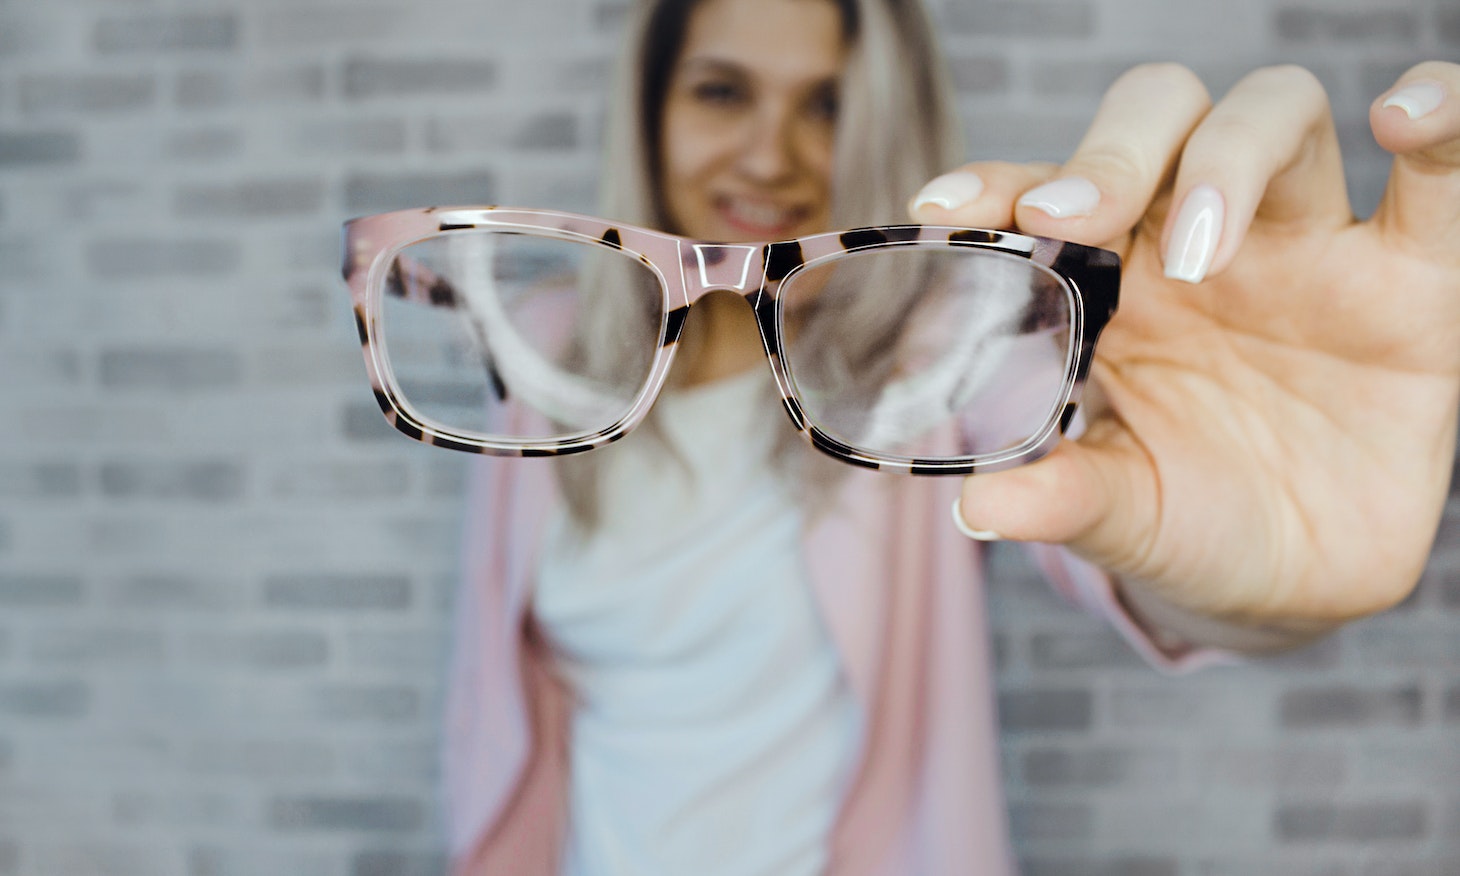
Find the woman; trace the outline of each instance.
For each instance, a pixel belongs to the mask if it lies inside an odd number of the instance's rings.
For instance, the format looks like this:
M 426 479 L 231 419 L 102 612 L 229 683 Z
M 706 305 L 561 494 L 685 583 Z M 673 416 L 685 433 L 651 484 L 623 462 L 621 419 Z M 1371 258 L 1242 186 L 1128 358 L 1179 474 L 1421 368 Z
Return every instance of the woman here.
M 733 298 L 711 296 L 694 305 L 673 392 L 658 403 L 657 440 L 633 439 L 592 455 L 561 481 L 546 466 L 488 461 L 477 471 L 447 753 L 455 857 L 459 873 L 1011 873 L 1001 802 L 976 550 L 944 518 L 957 484 L 814 467 L 778 434 L 750 313 Z M 1194 644 L 1258 649 L 1292 643 L 1402 598 L 1433 534 L 1450 456 L 1460 372 L 1460 305 L 1449 288 L 1460 269 L 1437 258 L 1455 232 L 1426 230 L 1418 220 L 1453 224 L 1457 211 L 1423 189 L 1417 174 L 1440 166 L 1452 190 L 1460 113 L 1446 97 L 1460 75 L 1439 64 L 1387 96 L 1374 121 L 1385 144 L 1413 151 L 1397 164 L 1393 199 L 1373 227 L 1351 223 L 1322 96 L 1298 71 L 1262 71 L 1213 108 L 1191 75 L 1170 66 L 1140 70 L 1115 85 L 1081 151 L 1065 169 L 983 163 L 935 180 L 914 200 L 917 219 L 1042 233 L 1121 249 L 1132 277 L 1100 378 L 1109 406 L 1084 438 L 1031 467 L 967 482 L 959 524 L 974 534 L 1067 543 L 1123 577 L 1121 586 L 1064 550 L 1038 548 L 1039 559 L 1059 588 L 1110 619 L 1157 664 L 1187 667 L 1221 657 Z M 920 9 L 902 0 L 664 0 L 639 4 L 611 145 L 606 214 L 694 237 L 726 241 L 774 238 L 891 220 L 924 180 L 956 160 L 940 67 Z M 1402 272 L 1418 319 L 1386 320 L 1371 278 Z M 1359 260 L 1336 268 L 1324 261 L 1338 241 Z M 1319 288 L 1339 305 L 1308 319 Z M 1355 388 L 1384 416 L 1352 411 Z M 1296 310 L 1267 294 L 1277 277 Z M 745 557 L 746 532 L 767 548 Z M 1393 343 L 1409 327 L 1423 343 Z M 1364 551 L 1363 531 L 1385 549 Z

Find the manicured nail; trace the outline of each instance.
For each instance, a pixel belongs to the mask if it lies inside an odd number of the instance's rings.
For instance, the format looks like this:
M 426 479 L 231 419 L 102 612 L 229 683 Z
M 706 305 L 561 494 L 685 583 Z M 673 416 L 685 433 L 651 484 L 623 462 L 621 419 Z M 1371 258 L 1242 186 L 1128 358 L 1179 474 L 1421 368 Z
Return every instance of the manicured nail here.
M 978 198 L 984 190 L 984 184 L 980 177 L 970 171 L 954 171 L 933 179 L 920 190 L 913 201 L 912 210 L 914 214 L 927 205 L 935 205 L 947 210 L 956 209 Z
M 1409 84 L 1395 92 L 1381 104 L 1383 108 L 1400 107 L 1411 120 L 1422 118 L 1437 109 L 1444 101 L 1446 94 L 1444 86 L 1440 82 L 1430 81 L 1420 81 Z
M 1019 205 L 1040 209 L 1055 218 L 1068 218 L 1088 216 L 1094 212 L 1100 200 L 1100 191 L 1093 183 L 1082 177 L 1067 177 L 1047 183 L 1029 191 L 1020 198 Z
M 1208 185 L 1199 185 L 1188 193 L 1175 221 L 1165 256 L 1165 275 L 1169 278 L 1196 284 L 1206 277 L 1219 244 L 1225 213 L 1224 199 L 1216 189 Z
M 955 526 L 962 534 L 971 539 L 984 542 L 1002 541 L 1003 537 L 996 532 L 989 530 L 982 530 L 974 529 L 967 525 L 961 511 L 961 498 L 953 500 L 952 509 L 952 515 Z

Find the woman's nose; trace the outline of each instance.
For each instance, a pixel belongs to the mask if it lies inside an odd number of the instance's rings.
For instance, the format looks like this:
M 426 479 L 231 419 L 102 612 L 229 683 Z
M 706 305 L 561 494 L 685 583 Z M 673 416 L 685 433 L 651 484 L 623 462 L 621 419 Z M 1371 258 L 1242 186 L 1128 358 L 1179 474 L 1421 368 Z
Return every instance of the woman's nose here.
M 739 161 L 740 168 L 747 176 L 762 182 L 780 181 L 793 173 L 797 163 L 793 121 L 789 113 L 776 109 L 768 109 L 755 115 L 749 122 Z

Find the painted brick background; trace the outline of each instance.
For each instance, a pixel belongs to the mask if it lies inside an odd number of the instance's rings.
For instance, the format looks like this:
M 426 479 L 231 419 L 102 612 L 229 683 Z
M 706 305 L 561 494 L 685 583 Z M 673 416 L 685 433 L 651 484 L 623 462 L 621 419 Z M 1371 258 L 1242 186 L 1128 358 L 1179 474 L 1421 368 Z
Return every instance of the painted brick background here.
M 200 2 L 0 0 L 0 407 L 8 417 L 0 438 L 0 876 L 418 876 L 441 870 L 436 744 L 459 516 L 461 460 L 388 434 L 369 394 L 336 268 L 338 222 L 356 213 L 439 202 L 509 202 L 591 210 L 605 81 L 622 17 L 621 0 L 216 0 Z M 1028 876 L 1439 876 L 1460 870 L 1460 495 L 1456 492 L 1425 580 L 1410 602 L 1305 651 L 1249 667 L 1169 680 L 1144 667 L 1102 626 L 1060 605 L 1010 550 L 996 551 L 993 599 L 1012 822 Z M 1059 159 L 1072 150 L 1105 84 L 1132 62 L 1170 58 L 1192 65 L 1218 94 L 1255 64 L 1291 60 L 1313 68 L 1333 93 L 1358 211 L 1368 213 L 1382 188 L 1386 162 L 1365 129 L 1367 103 L 1415 59 L 1460 56 L 1459 0 L 940 0 L 941 16 L 975 155 Z

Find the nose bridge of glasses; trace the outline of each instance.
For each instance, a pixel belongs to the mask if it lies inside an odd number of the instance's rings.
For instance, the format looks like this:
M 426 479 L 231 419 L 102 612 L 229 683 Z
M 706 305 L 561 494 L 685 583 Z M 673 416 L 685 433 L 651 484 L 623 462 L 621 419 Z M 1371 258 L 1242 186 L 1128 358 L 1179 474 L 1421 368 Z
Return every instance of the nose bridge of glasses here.
M 757 290 L 763 271 L 763 252 L 760 246 L 736 244 L 692 243 L 688 245 L 685 260 L 688 298 L 691 303 L 710 291 L 722 289 L 732 290 L 744 295 Z

